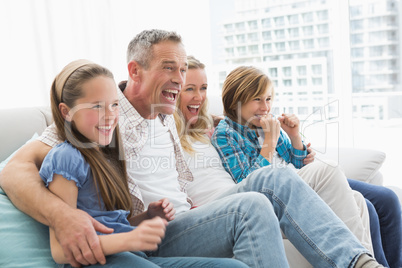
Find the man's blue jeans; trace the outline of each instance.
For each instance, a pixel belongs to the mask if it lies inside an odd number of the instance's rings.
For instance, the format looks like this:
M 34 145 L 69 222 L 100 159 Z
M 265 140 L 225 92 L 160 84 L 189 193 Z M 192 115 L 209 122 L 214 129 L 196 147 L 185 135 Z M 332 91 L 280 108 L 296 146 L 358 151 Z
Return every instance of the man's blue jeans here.
M 165 268 L 182 268 L 186 267 L 191 268 L 247 268 L 248 266 L 238 260 L 225 258 L 212 258 L 190 257 L 147 257 L 145 253 L 141 252 L 124 252 L 115 254 L 106 257 L 106 265 L 102 265 L 98 264 L 89 266 L 87 267 L 96 268 L 102 268 L 106 267 L 111 268 L 113 267 L 118 268 L 132 267 L 145 268 L 156 268 L 160 267 Z M 69 264 L 63 267 L 71 267 Z
M 402 226 L 401 209 L 398 197 L 392 190 L 382 186 L 374 185 L 356 180 L 348 179 L 349 184 L 351 188 L 361 193 L 367 199 L 370 218 L 370 229 L 373 242 L 374 253 L 378 262 L 387 267 L 396 268 L 402 267 Z
M 176 219 L 169 223 L 165 237 L 154 256 L 189 256 L 234 257 L 252 267 L 288 267 L 284 251 L 280 228 L 297 249 L 304 255 L 306 259 L 316 267 L 353 267 L 359 256 L 367 251 L 359 242 L 343 223 L 308 185 L 295 173 L 287 168 L 262 168 L 250 174 L 248 178 L 229 190 L 215 201 L 184 213 L 177 215 Z

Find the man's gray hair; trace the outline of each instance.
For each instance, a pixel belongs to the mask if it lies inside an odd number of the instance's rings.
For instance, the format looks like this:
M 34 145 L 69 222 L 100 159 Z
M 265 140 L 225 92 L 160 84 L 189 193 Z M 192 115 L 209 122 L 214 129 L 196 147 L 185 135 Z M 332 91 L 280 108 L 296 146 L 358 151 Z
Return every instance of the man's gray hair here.
M 182 42 L 181 36 L 175 32 L 156 29 L 150 30 L 145 30 L 135 36 L 130 42 L 128 46 L 127 53 L 127 63 L 133 60 L 140 64 L 140 65 L 146 69 L 149 67 L 149 63 L 153 58 L 152 50 L 152 46 L 159 43 L 163 41 L 171 41 L 179 43 L 183 43 Z

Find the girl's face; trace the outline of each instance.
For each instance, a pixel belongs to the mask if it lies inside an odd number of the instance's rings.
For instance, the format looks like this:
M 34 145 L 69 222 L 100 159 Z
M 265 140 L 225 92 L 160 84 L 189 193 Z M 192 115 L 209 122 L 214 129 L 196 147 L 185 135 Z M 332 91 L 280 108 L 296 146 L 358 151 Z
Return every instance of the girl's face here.
M 270 112 L 272 103 L 272 88 L 269 88 L 265 93 L 253 99 L 246 103 L 241 106 L 241 115 L 242 125 L 247 125 L 251 124 L 253 126 L 257 127 L 261 127 L 260 118 L 266 115 Z
M 205 101 L 207 92 L 207 77 L 204 69 L 189 69 L 187 72 L 186 82 L 185 85 L 184 90 L 181 91 L 180 96 L 180 104 L 179 108 L 184 116 L 186 123 L 190 123 L 191 126 L 196 123 L 198 119 L 198 115 L 201 108 Z
M 77 100 L 75 106 L 70 110 L 66 119 L 74 122 L 79 132 L 89 139 L 91 141 L 103 146 L 110 144 L 113 135 L 112 135 L 118 121 L 118 99 L 116 86 L 113 79 L 104 76 L 100 76 L 87 81 L 82 85 L 83 97 Z

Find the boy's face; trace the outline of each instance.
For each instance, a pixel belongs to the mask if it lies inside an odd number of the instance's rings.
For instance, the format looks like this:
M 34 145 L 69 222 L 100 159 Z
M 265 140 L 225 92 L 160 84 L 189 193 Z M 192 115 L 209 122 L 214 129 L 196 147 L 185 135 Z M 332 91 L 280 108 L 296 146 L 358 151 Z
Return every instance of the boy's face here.
M 242 122 L 238 122 L 243 125 L 250 126 L 261 127 L 260 118 L 266 115 L 270 112 L 272 104 L 272 88 L 269 88 L 265 93 L 257 97 L 242 105 L 241 104 L 240 117 Z

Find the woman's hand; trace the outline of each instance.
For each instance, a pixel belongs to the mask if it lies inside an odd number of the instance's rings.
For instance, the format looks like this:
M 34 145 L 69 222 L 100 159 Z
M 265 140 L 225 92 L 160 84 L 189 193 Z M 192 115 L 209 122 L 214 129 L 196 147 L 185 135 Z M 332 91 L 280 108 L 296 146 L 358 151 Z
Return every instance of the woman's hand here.
M 149 204 L 147 212 L 148 218 L 152 219 L 153 218 L 157 216 L 167 220 L 168 221 L 172 221 L 175 217 L 175 212 L 176 212 L 172 203 L 166 198 L 165 198 L 156 202 L 152 202 Z
M 307 155 L 305 159 L 303 160 L 303 164 L 306 165 L 311 163 L 314 162 L 316 153 L 311 147 L 311 143 L 309 143 L 306 145 L 307 149 Z

